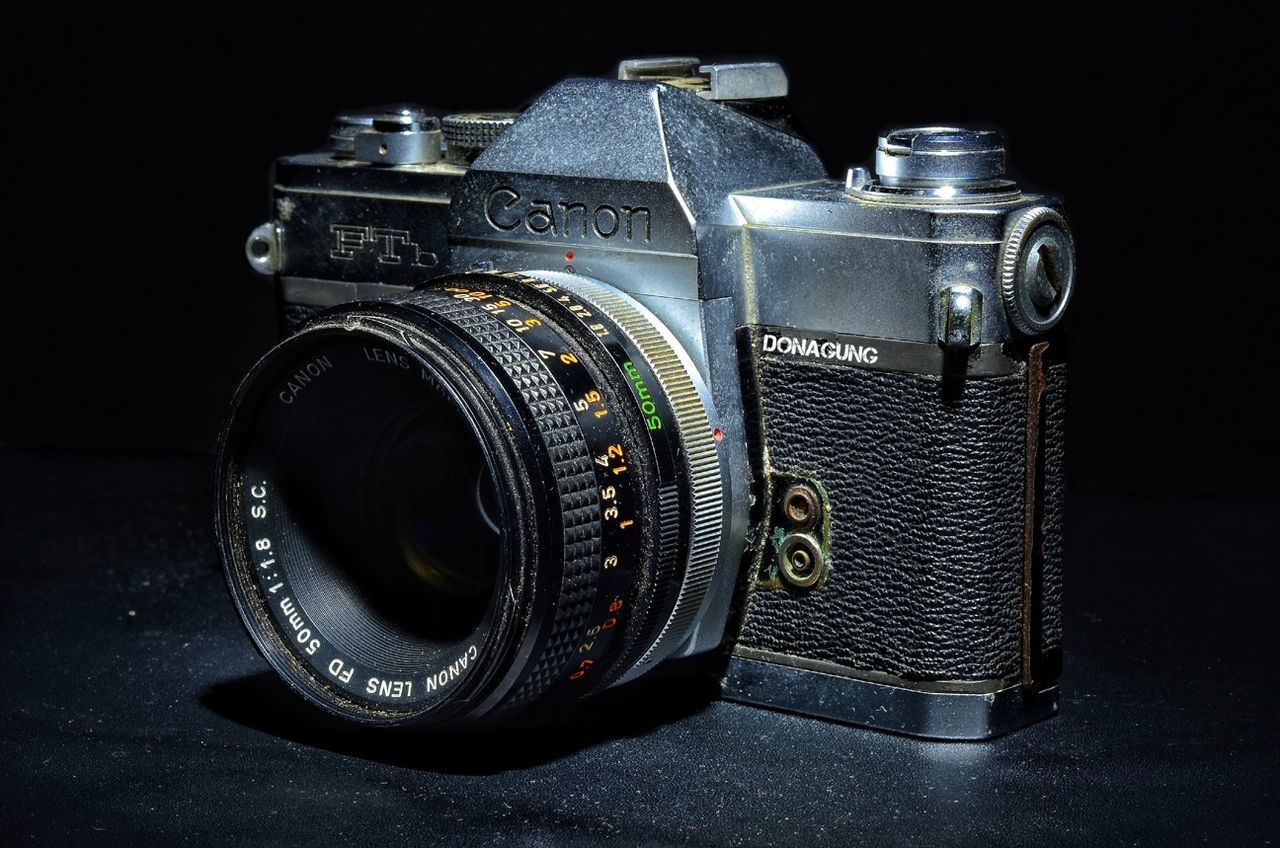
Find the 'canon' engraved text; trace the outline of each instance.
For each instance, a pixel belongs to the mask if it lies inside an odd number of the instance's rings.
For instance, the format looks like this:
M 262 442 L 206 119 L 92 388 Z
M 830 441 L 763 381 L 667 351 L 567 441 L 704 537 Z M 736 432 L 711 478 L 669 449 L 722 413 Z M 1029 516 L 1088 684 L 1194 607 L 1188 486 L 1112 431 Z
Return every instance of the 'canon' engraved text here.
M 489 191 L 484 200 L 484 218 L 493 229 L 503 232 L 511 232 L 522 229 L 533 235 L 572 238 L 652 242 L 652 213 L 648 207 L 605 203 L 591 204 L 563 199 L 557 201 L 525 198 L 516 188 L 500 185 Z

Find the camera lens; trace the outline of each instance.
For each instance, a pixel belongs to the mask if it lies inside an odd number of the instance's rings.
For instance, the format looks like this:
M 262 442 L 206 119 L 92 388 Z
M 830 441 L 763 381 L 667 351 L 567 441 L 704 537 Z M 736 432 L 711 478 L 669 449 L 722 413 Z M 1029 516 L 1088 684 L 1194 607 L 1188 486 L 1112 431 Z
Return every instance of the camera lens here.
M 675 340 L 638 304 L 601 283 L 545 273 L 464 275 L 447 278 L 396 301 L 351 304 L 323 314 L 263 358 L 241 385 L 220 447 L 218 528 L 230 590 L 250 634 L 269 663 L 303 695 L 339 715 L 369 723 L 433 722 L 482 716 L 586 695 L 647 669 L 674 650 L 696 623 L 718 556 L 724 518 L 719 465 L 704 390 Z

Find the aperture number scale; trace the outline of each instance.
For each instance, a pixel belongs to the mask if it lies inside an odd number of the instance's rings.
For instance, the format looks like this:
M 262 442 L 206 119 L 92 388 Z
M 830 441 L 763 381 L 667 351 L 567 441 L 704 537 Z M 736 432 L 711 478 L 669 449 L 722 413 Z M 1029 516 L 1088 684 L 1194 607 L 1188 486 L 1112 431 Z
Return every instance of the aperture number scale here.
M 629 465 L 624 426 L 610 400 L 610 394 L 582 359 L 587 354 L 557 330 L 553 322 L 523 304 L 519 292 L 506 293 L 473 288 L 451 287 L 442 289 L 456 299 L 477 304 L 516 333 L 532 349 L 563 390 L 592 452 L 597 480 L 602 528 L 598 598 L 576 649 L 574 662 L 566 670 L 566 680 L 580 686 L 591 677 L 591 669 L 602 659 L 629 603 L 626 599 L 633 588 L 637 517 L 631 512 L 641 500 L 636 488 L 641 485 Z M 547 283 L 511 276 L 523 291 L 533 288 L 537 302 L 550 301 L 545 310 L 565 309 L 601 342 L 614 337 L 612 328 L 572 295 Z

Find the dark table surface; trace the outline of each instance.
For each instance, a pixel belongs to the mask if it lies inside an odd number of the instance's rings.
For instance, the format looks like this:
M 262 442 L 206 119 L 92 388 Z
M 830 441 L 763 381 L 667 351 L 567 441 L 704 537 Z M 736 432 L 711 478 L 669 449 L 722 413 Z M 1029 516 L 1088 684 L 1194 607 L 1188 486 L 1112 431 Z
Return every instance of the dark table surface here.
M 294 699 L 254 653 L 223 588 L 212 537 L 208 457 L 178 455 L 118 455 L 2 449 L 0 669 L 4 675 L 1 752 L 4 843 L 492 845 L 847 845 L 1270 844 L 1277 841 L 1276 616 L 1280 506 L 1277 502 L 1083 494 L 1073 499 L 1068 537 L 1067 650 L 1061 715 L 986 744 L 917 741 L 719 701 L 711 687 L 677 679 L 640 682 L 538 728 L 443 735 L 363 731 L 333 723 Z

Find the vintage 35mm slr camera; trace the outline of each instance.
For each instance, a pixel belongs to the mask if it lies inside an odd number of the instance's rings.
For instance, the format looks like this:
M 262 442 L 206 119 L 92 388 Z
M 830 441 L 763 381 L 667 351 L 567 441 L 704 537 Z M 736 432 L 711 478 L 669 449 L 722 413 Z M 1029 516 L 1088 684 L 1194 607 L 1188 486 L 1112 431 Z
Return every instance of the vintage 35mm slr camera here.
M 945 126 L 891 130 L 878 139 L 873 165 L 833 182 L 789 118 L 786 75 L 776 63 L 710 64 L 679 58 L 622 62 L 617 79 L 568 79 L 516 114 L 437 115 L 403 105 L 338 115 L 326 149 L 276 162 L 273 216 L 247 240 L 248 261 L 276 282 L 289 335 L 257 364 L 240 387 L 220 448 L 218 526 L 230 591 L 262 655 L 296 691 L 335 714 L 366 724 L 439 723 L 508 715 L 594 694 L 676 657 L 719 656 L 725 698 L 930 738 L 985 738 L 1054 713 L 1060 664 L 1065 366 L 1054 330 L 1073 294 L 1074 246 L 1058 198 L 1029 192 L 1007 177 L 1000 134 Z

